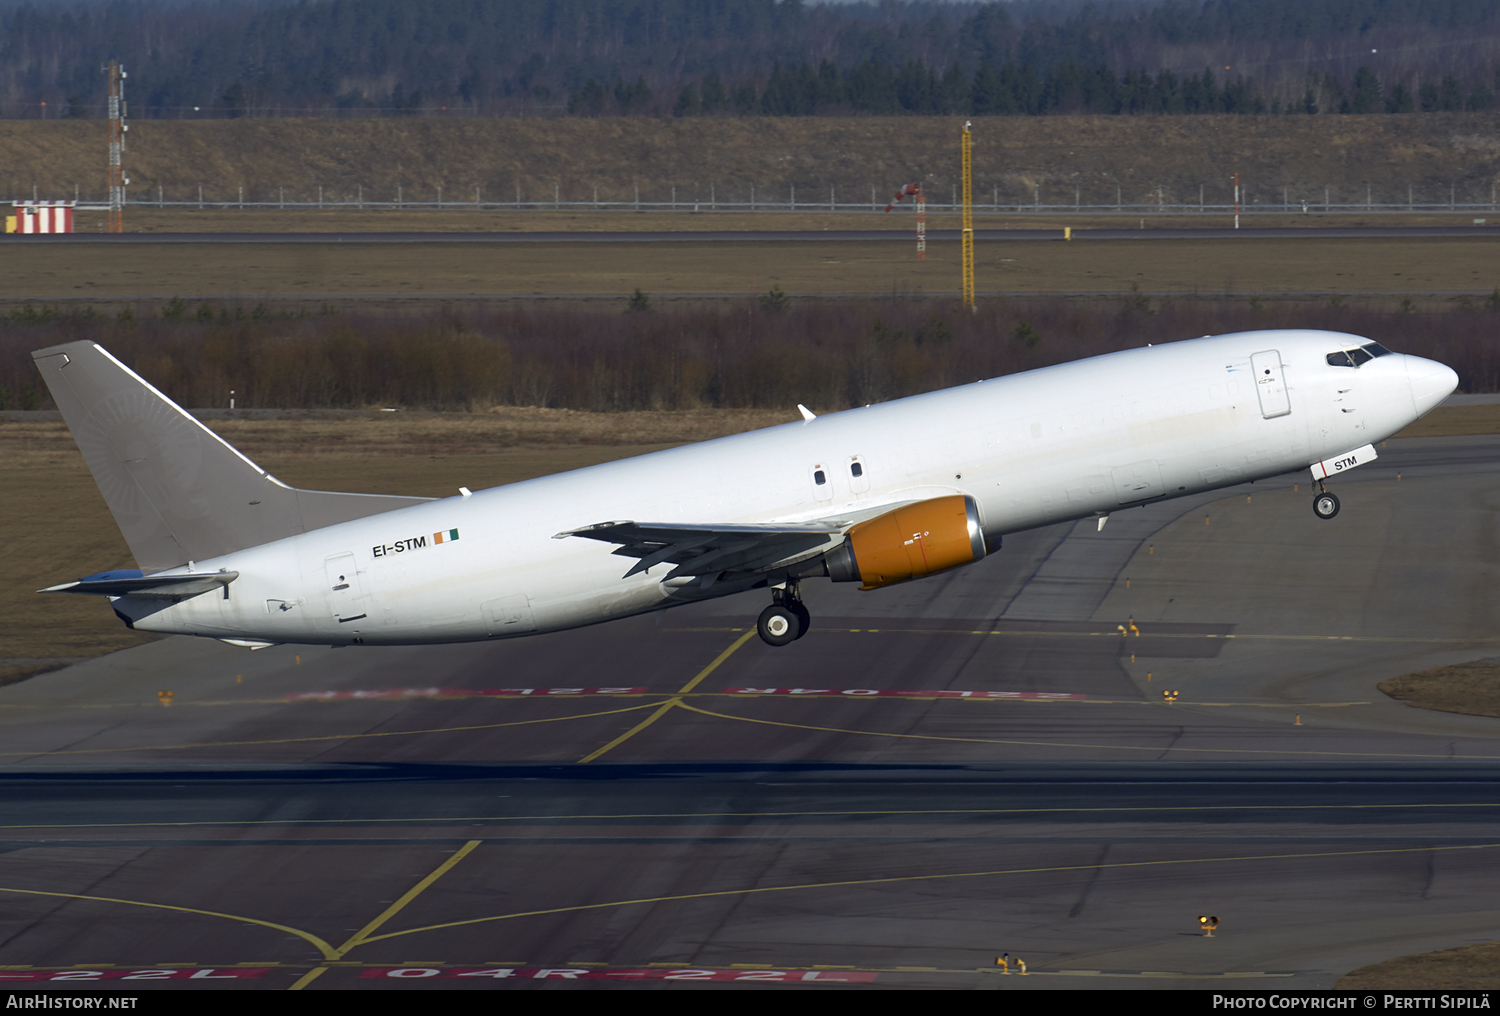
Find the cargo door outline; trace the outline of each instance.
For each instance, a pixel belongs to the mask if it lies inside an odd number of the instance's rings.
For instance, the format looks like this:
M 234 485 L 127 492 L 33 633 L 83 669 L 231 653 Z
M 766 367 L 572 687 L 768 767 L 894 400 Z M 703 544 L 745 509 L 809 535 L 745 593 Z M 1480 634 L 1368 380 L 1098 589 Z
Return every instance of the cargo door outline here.
M 327 580 L 327 597 L 331 615 L 341 624 L 366 618 L 366 601 L 354 555 L 347 552 L 325 558 L 325 573 Z
M 528 597 L 524 594 L 514 594 L 485 601 L 481 604 L 486 624 L 487 632 L 490 636 L 510 635 L 536 631 L 536 625 Z
M 868 492 L 870 485 L 867 465 L 859 455 L 852 455 L 849 461 L 850 476 L 849 480 L 851 493 L 860 494 Z
M 1263 418 L 1272 419 L 1291 414 L 1291 407 L 1284 375 L 1284 368 L 1277 349 L 1254 353 L 1251 358 L 1252 370 Z
M 1117 467 L 1112 470 L 1112 476 L 1120 504 L 1128 504 L 1162 496 L 1165 492 L 1159 461 L 1150 459 Z
M 827 501 L 832 499 L 834 492 L 833 484 L 834 472 L 830 467 L 822 463 L 816 463 L 809 469 L 809 478 L 814 498 L 819 501 Z

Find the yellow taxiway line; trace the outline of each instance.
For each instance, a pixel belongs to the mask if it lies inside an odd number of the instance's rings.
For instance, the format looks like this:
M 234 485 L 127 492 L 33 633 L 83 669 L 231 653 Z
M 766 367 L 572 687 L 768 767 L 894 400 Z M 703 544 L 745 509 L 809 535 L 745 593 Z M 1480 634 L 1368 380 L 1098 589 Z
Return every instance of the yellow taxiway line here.
M 674 708 L 684 705 L 684 696 L 692 692 L 695 687 L 712 673 L 756 634 L 755 628 L 745 632 L 681 688 L 674 696 L 659 707 L 647 718 L 611 741 L 580 759 L 580 764 L 592 762 L 647 728 Z
M 521 918 L 650 904 L 733 896 L 744 897 L 767 893 L 822 889 L 831 889 L 922 881 L 933 881 L 1066 872 L 1091 871 L 1290 859 L 1306 859 L 1420 853 L 1466 849 L 1489 849 L 1500 847 L 1500 843 L 1413 847 L 1196 858 L 1189 858 L 990 870 L 983 871 L 880 877 L 690 893 L 551 908 L 448 922 L 372 936 L 364 941 L 371 942 L 425 932 Z
M 364 926 L 337 948 L 329 959 L 337 960 L 369 939 L 371 935 L 479 846 L 481 841 L 472 839 L 404 894 L 377 917 Z M 314 968 L 297 980 L 288 990 L 301 990 L 329 969 L 326 965 Z
M 1129 745 L 1031 741 L 1011 739 L 943 736 L 873 731 L 795 723 L 738 716 L 716 712 L 681 702 L 681 708 L 707 716 L 740 722 L 823 732 L 930 741 L 1121 751 L 1205 753 L 1209 754 L 1384 758 L 1404 758 L 1471 759 L 1486 760 L 1500 758 L 1500 755 L 1398 752 L 1349 752 L 1303 749 L 1200 748 L 1165 745 Z

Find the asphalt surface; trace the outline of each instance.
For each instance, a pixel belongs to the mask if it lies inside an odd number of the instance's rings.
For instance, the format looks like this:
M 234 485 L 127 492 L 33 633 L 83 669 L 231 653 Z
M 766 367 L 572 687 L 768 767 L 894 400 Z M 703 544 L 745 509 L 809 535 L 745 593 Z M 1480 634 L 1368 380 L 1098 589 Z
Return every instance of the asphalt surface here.
M 149 244 L 352 243 L 375 244 L 408 243 L 657 243 L 834 241 L 911 240 L 912 231 L 910 226 L 901 229 L 764 231 L 753 230 L 673 231 L 399 232 L 193 233 L 52 234 L 0 236 L 0 243 L 105 244 Z M 1460 226 L 1400 226 L 1198 228 L 1074 228 L 1071 233 L 1074 240 L 1314 238 L 1383 238 L 1500 236 L 1500 226 L 1468 225 Z M 975 229 L 976 241 L 1062 240 L 1062 227 L 1050 229 Z M 962 238 L 959 229 L 930 229 L 926 235 L 931 240 L 953 241 Z
M 663 987 L 680 980 L 906 987 L 1319 988 L 1372 961 L 1495 938 L 1493 875 L 1500 843 L 1500 720 L 1410 709 L 1378 693 L 1379 680 L 1431 666 L 1500 654 L 1494 623 L 1500 437 L 1400 440 L 1337 485 L 1344 509 L 1332 522 L 1313 517 L 1305 474 L 1115 514 L 1101 533 L 1092 520 L 1007 537 L 1003 551 L 968 569 L 875 593 L 808 583 L 814 630 L 792 646 L 773 650 L 748 633 L 761 593 L 573 632 L 494 644 L 402 649 L 280 647 L 252 653 L 204 640 L 169 639 L 0 689 L 0 971 L 18 985 L 196 988 L 565 986 L 581 981 Z M 1027 961 L 1026 979 L 995 971 L 1001 953 Z M 1199 914 L 1222 920 L 1212 939 L 1198 931 Z

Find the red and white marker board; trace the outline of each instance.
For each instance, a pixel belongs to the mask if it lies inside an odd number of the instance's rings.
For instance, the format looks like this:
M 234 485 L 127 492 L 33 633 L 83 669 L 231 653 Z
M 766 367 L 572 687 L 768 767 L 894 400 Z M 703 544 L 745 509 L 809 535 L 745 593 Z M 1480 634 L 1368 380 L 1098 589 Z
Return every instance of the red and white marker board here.
M 17 218 L 17 232 L 24 234 L 74 233 L 74 212 L 76 201 L 43 201 L 19 200 L 13 202 Z

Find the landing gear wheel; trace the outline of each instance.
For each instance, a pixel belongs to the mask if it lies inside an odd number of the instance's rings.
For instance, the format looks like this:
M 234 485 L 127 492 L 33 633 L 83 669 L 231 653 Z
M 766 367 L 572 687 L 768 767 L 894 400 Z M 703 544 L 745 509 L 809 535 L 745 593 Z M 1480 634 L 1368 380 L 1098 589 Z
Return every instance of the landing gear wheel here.
M 1337 515 L 1340 509 L 1340 502 L 1337 496 L 1330 492 L 1322 491 L 1315 495 L 1313 505 L 1314 513 L 1321 519 L 1331 519 Z
M 764 609 L 759 616 L 757 623 L 758 634 L 763 641 L 772 646 L 784 646 L 796 640 L 803 631 L 801 620 L 797 613 L 780 604 L 772 604 Z
M 798 633 L 796 637 L 800 638 L 807 633 L 810 628 L 810 613 L 806 607 L 799 601 L 795 601 L 787 607 L 797 616 L 798 624 Z

